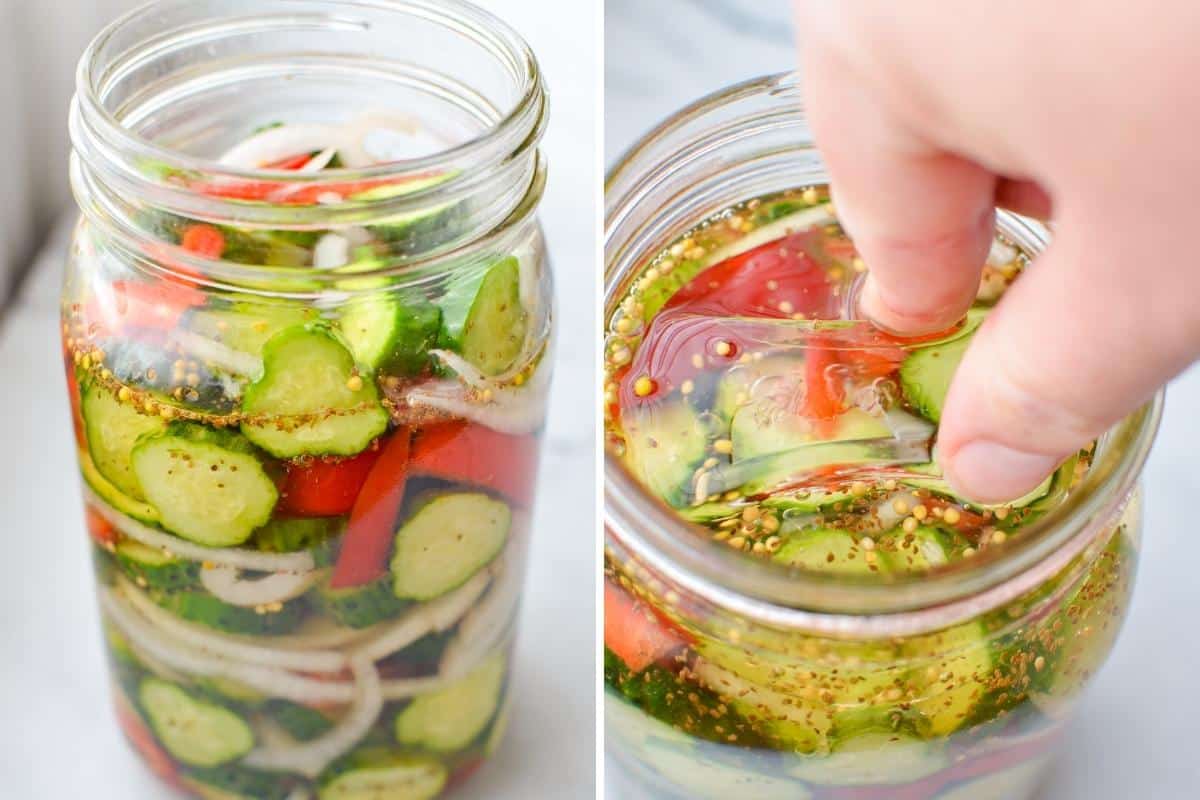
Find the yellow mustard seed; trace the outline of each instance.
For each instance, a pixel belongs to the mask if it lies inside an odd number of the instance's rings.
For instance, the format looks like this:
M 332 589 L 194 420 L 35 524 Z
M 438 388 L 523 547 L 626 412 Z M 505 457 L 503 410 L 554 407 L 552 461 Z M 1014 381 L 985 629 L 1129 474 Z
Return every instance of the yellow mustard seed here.
M 364 385 L 363 380 L 359 375 L 356 374 L 351 376 L 346 382 L 346 388 L 351 391 L 356 392 L 362 390 Z
M 912 510 L 912 515 L 916 520 L 921 521 L 925 520 L 929 513 L 927 507 L 922 504 L 917 504 Z
M 639 397 L 646 397 L 653 393 L 655 389 L 655 383 L 649 376 L 643 375 L 637 378 L 634 385 L 634 392 Z
M 617 321 L 615 326 L 618 333 L 627 334 L 633 330 L 634 326 L 633 320 L 631 318 L 623 316 Z
M 902 498 L 898 498 L 893 501 L 892 506 L 895 513 L 903 515 L 909 513 L 909 506 L 906 500 Z
M 123 402 L 128 402 L 132 397 L 132 390 L 126 386 L 122 386 L 118 391 L 118 399 Z
M 912 533 L 916 530 L 918 523 L 914 517 L 906 517 L 901 526 L 904 532 L 908 533 Z
M 733 348 L 732 344 L 724 340 L 720 340 L 714 345 L 714 349 L 717 354 L 724 357 L 729 355 L 733 352 Z
M 731 440 L 727 439 L 719 439 L 713 442 L 713 448 L 716 452 L 727 455 L 732 453 L 733 449 L 733 444 Z
M 704 359 L 699 353 L 693 355 L 691 360 L 692 364 L 695 368 L 700 369 L 704 367 Z
M 961 518 L 961 513 L 958 508 L 951 506 L 946 508 L 943 514 L 943 518 L 946 523 L 953 525 L 957 524 Z
M 691 394 L 694 390 L 694 382 L 689 379 L 683 381 L 681 385 L 680 390 L 682 394 L 687 395 Z
M 816 204 L 819 200 L 819 193 L 815 188 L 809 187 L 802 192 L 802 201 L 810 205 Z

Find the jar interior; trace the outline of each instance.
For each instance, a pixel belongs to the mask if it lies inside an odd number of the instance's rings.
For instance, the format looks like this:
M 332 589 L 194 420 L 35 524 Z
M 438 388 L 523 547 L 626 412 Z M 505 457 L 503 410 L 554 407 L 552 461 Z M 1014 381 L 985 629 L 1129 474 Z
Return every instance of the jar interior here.
M 482 27 L 490 22 L 482 13 L 426 3 L 354 3 L 295 0 L 287 3 L 243 2 L 178 3 L 162 5 L 127 18 L 95 51 L 97 97 L 104 108 L 131 131 L 169 150 L 213 160 L 262 126 L 280 123 L 341 124 L 372 112 L 410 123 L 411 136 L 381 137 L 367 145 L 383 162 L 417 158 L 453 149 L 495 127 L 521 100 L 528 87 L 528 68 L 502 32 Z

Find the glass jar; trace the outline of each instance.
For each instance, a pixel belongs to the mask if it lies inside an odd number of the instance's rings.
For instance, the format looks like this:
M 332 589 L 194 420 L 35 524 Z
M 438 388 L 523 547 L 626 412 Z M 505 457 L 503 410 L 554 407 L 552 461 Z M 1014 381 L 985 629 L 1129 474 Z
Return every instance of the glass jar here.
M 1020 799 L 1032 796 L 1083 688 L 1107 656 L 1128 608 L 1142 521 L 1137 483 L 1160 415 L 1161 396 L 1111 429 L 1095 445 L 1091 464 L 1060 504 L 1007 540 L 935 570 L 901 572 L 872 582 L 818 571 L 791 571 L 767 559 L 751 559 L 710 534 L 701 536 L 628 472 L 610 439 L 605 472 L 605 631 L 625 652 L 672 653 L 670 658 L 632 667 L 615 652 L 605 652 L 606 743 L 612 757 L 649 796 L 701 798 Z M 631 287 L 652 285 L 646 271 L 656 256 L 690 237 L 700 220 L 742 221 L 724 212 L 758 198 L 823 187 L 829 180 L 805 121 L 797 77 L 781 75 L 745 82 L 696 102 L 644 136 L 609 173 L 606 195 L 606 319 L 613 320 L 609 363 L 628 363 L 621 326 L 644 312 L 621 310 Z M 1000 212 L 997 226 L 1005 238 L 1032 255 L 1046 247 L 1049 232 L 1035 221 Z
M 146 6 L 103 30 L 82 57 L 71 115 L 73 189 L 81 210 L 61 297 L 63 344 L 105 637 L 120 725 L 147 765 L 170 784 L 202 797 L 436 796 L 460 783 L 496 749 L 507 719 L 509 666 L 552 358 L 552 279 L 536 214 L 546 177 L 538 143 L 546 122 L 546 96 L 535 58 L 517 34 L 486 12 L 454 0 L 175 0 Z

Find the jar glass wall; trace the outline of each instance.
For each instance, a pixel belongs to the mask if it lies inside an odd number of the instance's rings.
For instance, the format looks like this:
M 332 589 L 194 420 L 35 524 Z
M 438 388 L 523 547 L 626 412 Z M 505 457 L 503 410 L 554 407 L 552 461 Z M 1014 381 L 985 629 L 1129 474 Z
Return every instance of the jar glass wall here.
M 720 454 L 738 446 L 737 412 L 701 414 L 694 429 L 709 438 L 733 422 L 733 437 L 690 450 L 653 434 L 643 443 L 658 454 L 634 459 L 624 411 L 631 397 L 664 404 L 708 392 L 721 404 L 725 383 L 704 389 L 700 378 L 673 366 L 688 334 L 681 326 L 643 357 L 656 307 L 692 301 L 711 288 L 717 305 L 728 307 L 734 292 L 690 282 L 706 264 L 732 263 L 772 241 L 776 212 L 830 216 L 823 199 L 827 177 L 806 125 L 794 75 L 751 81 L 703 99 L 669 119 L 634 146 L 609 175 L 606 199 L 607 414 L 605 612 L 605 715 L 609 751 L 654 797 L 1019 798 L 1031 796 L 1080 693 L 1109 652 L 1128 608 L 1140 534 L 1140 502 L 1136 482 L 1157 423 L 1159 398 L 1113 428 L 1087 453 L 1087 469 L 1059 471 L 1056 500 L 1029 511 L 971 511 L 969 504 L 921 505 L 920 522 L 939 511 L 990 523 L 988 545 L 935 567 L 911 568 L 913 558 L 933 560 L 929 550 L 881 549 L 888 537 L 817 555 L 830 569 L 784 569 L 771 555 L 787 510 L 764 529 L 757 506 L 703 482 L 727 467 Z M 1002 213 L 997 224 L 1005 242 L 1029 256 L 1045 247 L 1049 233 L 1031 221 Z M 723 335 L 716 355 L 753 364 L 737 335 Z M 847 275 L 844 297 L 834 290 L 829 319 L 843 319 L 857 282 Z M 814 499 L 800 495 L 792 519 L 812 520 Z M 853 563 L 904 563 L 873 578 Z M 1023 519 L 1015 535 L 993 535 L 1017 518 Z M 647 363 L 654 367 L 640 387 L 631 380 Z M 664 283 L 687 296 L 681 302 L 658 290 Z M 666 425 L 693 430 L 660 410 Z M 853 504 L 866 485 L 836 501 Z M 749 513 L 714 524 L 732 509 Z M 690 363 L 701 366 L 711 355 L 697 352 Z M 918 536 L 916 518 L 903 531 Z
M 433 797 L 463 781 L 498 746 L 508 712 L 509 663 L 552 359 L 552 282 L 537 217 L 546 168 L 536 148 L 546 121 L 546 98 L 535 59 L 514 31 L 470 4 L 454 2 L 158 2 L 101 32 L 82 60 L 72 118 L 72 185 L 82 213 L 71 251 L 61 302 L 64 354 L 118 720 L 146 763 L 165 780 L 197 796 L 310 797 L 377 790 L 399 796 Z

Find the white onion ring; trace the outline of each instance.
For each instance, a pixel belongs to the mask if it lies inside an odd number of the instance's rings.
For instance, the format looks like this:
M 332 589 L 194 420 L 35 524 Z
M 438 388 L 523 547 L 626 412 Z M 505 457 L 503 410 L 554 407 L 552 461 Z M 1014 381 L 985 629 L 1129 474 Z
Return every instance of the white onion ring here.
M 435 380 L 415 384 L 406 391 L 403 398 L 409 405 L 433 408 L 479 423 L 498 432 L 516 435 L 531 433 L 541 428 L 545 420 L 550 367 L 545 363 L 539 365 L 527 383 L 520 387 L 494 385 L 488 387 L 492 393 L 491 400 L 485 404 L 468 394 L 467 389 L 458 380 Z M 441 359 L 446 351 L 431 351 Z
M 339 142 L 344 137 L 344 130 L 339 126 L 316 124 L 296 123 L 271 128 L 253 135 L 229 149 L 219 159 L 220 163 L 230 166 L 256 169 L 263 165 L 301 154 L 325 149 Z
M 158 606 L 129 582 L 121 579 L 119 593 L 128 605 L 165 635 L 200 653 L 213 655 L 237 661 L 243 661 L 260 666 L 319 673 L 338 673 L 348 665 L 347 656 L 335 651 L 284 651 L 251 643 L 229 634 L 206 630 L 199 625 L 182 620 Z
M 281 572 L 303 574 L 312 573 L 316 567 L 311 553 L 305 552 L 285 553 L 269 553 L 232 548 L 211 548 L 189 542 L 173 535 L 153 529 L 114 510 L 85 483 L 83 489 L 85 500 L 122 534 L 145 544 L 194 561 L 208 562 L 231 567 L 266 572 Z
M 232 679 L 263 693 L 301 703 L 350 703 L 356 697 L 354 683 L 327 681 L 304 678 L 281 669 L 235 662 L 225 657 L 205 654 L 166 637 L 152 626 L 112 589 L 100 592 L 100 603 L 108 618 L 122 631 L 134 647 L 144 651 L 172 668 L 194 676 Z
M 448 629 L 467 613 L 490 583 L 494 569 L 488 568 L 479 571 L 460 587 L 447 594 L 418 606 L 405 613 L 400 620 L 392 624 L 379 636 L 355 648 L 352 658 L 364 658 L 373 662 L 382 659 L 403 648 L 427 634 Z
M 819 224 L 835 221 L 829 204 L 823 204 L 784 217 L 760 227 L 731 243 L 705 256 L 705 264 L 716 264 L 762 245 L 791 234 L 805 230 Z
M 329 165 L 338 152 L 337 147 L 328 147 L 312 158 L 296 171 L 302 173 L 312 173 L 319 172 Z
M 364 658 L 351 659 L 350 667 L 355 679 L 354 699 L 350 709 L 334 728 L 317 738 L 286 749 L 274 749 L 260 748 L 250 753 L 244 760 L 247 765 L 263 769 L 296 772 L 314 779 L 331 763 L 354 747 L 371 728 L 383 708 L 383 699 L 379 675 L 373 664 Z
M 256 376 L 262 369 L 262 360 L 251 354 L 231 348 L 217 341 L 181 328 L 174 328 L 169 335 L 169 342 L 178 345 L 195 359 L 221 368 L 237 375 L 251 377 Z
M 274 573 L 260 579 L 248 579 L 240 577 L 242 571 L 232 567 L 218 566 L 209 569 L 202 569 L 200 575 L 201 583 L 207 591 L 228 604 L 241 607 L 252 607 L 291 600 L 305 593 L 323 577 L 324 571 L 297 574 L 293 573 Z
M 329 232 L 320 237 L 314 246 L 313 255 L 313 268 L 327 270 L 343 266 L 350 262 L 351 244 L 348 238 L 337 233 Z
M 519 601 L 523 580 L 523 572 L 515 560 L 506 557 L 505 562 L 507 568 L 493 581 L 490 588 L 480 601 L 463 616 L 454 638 L 446 647 L 440 660 L 438 674 L 444 679 L 450 679 L 464 674 L 485 658 L 493 649 L 498 640 L 507 636 L 513 625 Z

